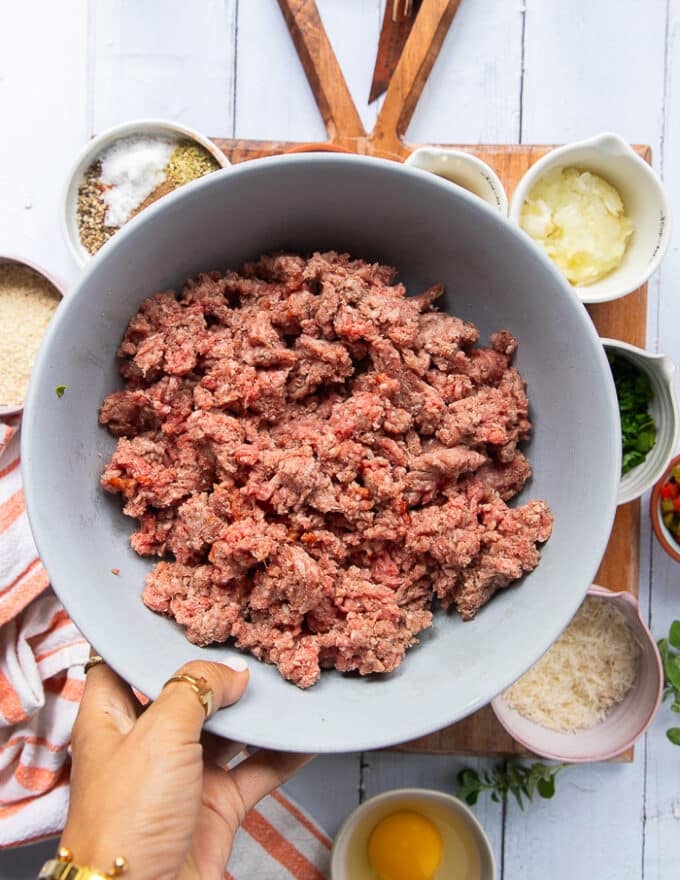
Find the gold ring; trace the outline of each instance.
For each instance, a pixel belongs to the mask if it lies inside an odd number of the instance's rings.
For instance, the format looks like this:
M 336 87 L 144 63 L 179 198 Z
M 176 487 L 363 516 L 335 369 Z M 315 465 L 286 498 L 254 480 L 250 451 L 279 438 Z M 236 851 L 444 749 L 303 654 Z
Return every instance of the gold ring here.
M 163 689 L 173 682 L 180 682 L 188 684 L 195 692 L 205 712 L 206 719 L 211 715 L 213 707 L 213 691 L 209 686 L 207 680 L 203 677 L 195 677 L 186 673 L 179 673 L 168 679 L 163 686 Z
M 85 676 L 89 671 L 90 669 L 98 665 L 103 664 L 106 662 L 100 655 L 92 655 L 88 660 L 83 667 Z

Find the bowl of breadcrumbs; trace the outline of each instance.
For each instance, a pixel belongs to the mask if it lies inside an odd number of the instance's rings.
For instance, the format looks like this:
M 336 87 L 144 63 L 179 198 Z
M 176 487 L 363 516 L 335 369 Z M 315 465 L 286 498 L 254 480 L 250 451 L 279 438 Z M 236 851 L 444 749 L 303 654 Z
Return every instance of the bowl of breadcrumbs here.
M 169 193 L 208 174 L 230 166 L 228 159 L 215 143 L 193 129 L 170 121 L 152 119 L 131 121 L 114 127 L 93 138 L 80 154 L 68 179 L 65 196 L 64 230 L 67 242 L 76 261 L 82 266 L 121 228 L 147 207 Z
M 0 418 L 20 414 L 22 410 L 35 358 L 44 334 L 62 298 L 64 291 L 60 283 L 35 264 L 18 258 L 0 256 Z

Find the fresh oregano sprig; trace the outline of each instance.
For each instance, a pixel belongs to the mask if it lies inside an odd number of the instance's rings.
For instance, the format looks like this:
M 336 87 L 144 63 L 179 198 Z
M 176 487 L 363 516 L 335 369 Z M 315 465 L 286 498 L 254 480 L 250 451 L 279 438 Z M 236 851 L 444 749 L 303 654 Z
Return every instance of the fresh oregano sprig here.
M 672 699 L 670 707 L 672 711 L 680 714 L 680 620 L 674 620 L 671 625 L 668 637 L 661 639 L 657 643 L 663 662 L 664 672 L 664 687 L 663 700 Z M 671 727 L 666 732 L 667 738 L 675 745 L 680 746 L 680 727 Z
M 474 805 L 483 791 L 491 791 L 491 799 L 496 802 L 506 802 L 509 794 L 515 798 L 520 808 L 524 810 L 524 797 L 530 802 L 536 793 L 546 799 L 552 798 L 555 793 L 555 779 L 558 773 L 570 765 L 564 764 L 547 765 L 540 762 L 527 766 L 515 761 L 509 760 L 490 771 L 485 771 L 481 777 L 477 771 L 467 767 L 458 773 L 458 796 L 470 805 Z

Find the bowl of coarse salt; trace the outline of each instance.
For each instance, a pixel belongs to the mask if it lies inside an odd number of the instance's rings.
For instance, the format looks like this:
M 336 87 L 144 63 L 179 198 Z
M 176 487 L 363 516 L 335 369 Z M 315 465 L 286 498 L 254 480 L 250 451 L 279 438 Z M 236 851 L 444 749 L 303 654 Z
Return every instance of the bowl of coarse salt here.
M 527 750 L 542 757 L 569 763 L 604 761 L 623 753 L 644 734 L 656 714 L 662 697 L 664 677 L 661 658 L 654 639 L 642 618 L 636 598 L 626 591 L 616 592 L 594 585 L 565 631 L 540 660 L 509 688 L 490 702 L 494 713 L 507 732 Z
M 109 129 L 92 139 L 78 157 L 68 178 L 64 199 L 63 227 L 67 243 L 77 263 L 83 265 L 124 225 L 161 197 L 208 174 L 228 167 L 230 162 L 216 144 L 194 129 L 171 121 L 155 119 L 129 121 Z
M 0 418 L 21 414 L 34 361 L 43 336 L 64 294 L 63 284 L 34 263 L 25 259 L 8 256 L 0 256 Z

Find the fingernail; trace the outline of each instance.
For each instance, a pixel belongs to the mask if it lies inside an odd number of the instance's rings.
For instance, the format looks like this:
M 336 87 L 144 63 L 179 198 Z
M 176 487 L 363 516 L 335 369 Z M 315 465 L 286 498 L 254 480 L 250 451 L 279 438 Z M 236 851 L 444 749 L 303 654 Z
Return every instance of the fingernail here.
M 233 671 L 238 672 L 242 672 L 248 670 L 248 664 L 245 658 L 239 656 L 235 656 L 223 661 L 223 664 Z

